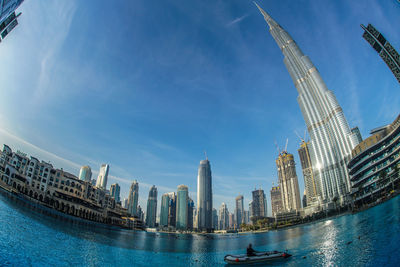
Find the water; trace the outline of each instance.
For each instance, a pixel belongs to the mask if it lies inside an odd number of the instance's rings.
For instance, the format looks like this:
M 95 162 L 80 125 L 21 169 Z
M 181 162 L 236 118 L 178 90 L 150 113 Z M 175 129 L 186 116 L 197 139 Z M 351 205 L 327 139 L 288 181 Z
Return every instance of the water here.
M 278 231 L 273 231 L 261 234 L 199 235 L 188 235 L 135 232 L 115 229 L 105 229 L 44 215 L 17 199 L 11 199 L 6 193 L 0 193 L 0 265 L 23 266 L 134 266 L 224 266 L 223 256 L 227 254 L 243 253 L 249 242 L 258 250 L 277 250 L 288 249 L 294 256 L 286 261 L 276 263 L 271 265 L 302 266 L 398 266 L 400 262 L 400 196 L 381 205 L 354 215 L 346 215 L 331 219 Z

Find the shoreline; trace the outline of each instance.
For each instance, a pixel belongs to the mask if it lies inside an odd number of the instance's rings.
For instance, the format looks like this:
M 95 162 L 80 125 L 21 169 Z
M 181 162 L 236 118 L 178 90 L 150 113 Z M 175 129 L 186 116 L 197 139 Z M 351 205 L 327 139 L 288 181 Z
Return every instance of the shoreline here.
M 24 195 L 19 193 L 12 190 L 9 190 L 0 185 L 0 193 L 11 199 L 19 201 L 29 206 L 31 212 L 34 212 L 42 214 L 46 216 L 52 217 L 57 219 L 61 219 L 78 223 L 87 226 L 95 226 L 103 229 L 112 230 L 121 230 L 144 231 L 135 229 L 125 228 L 114 225 L 88 220 L 70 215 L 46 206 L 38 201 L 33 199 L 29 199 Z

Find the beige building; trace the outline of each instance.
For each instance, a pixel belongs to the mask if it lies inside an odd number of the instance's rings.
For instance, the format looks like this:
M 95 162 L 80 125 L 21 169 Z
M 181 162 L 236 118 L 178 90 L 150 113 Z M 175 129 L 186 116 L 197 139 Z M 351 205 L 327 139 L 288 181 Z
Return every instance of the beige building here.
M 283 211 L 299 211 L 301 208 L 300 192 L 299 189 L 298 180 L 295 167 L 295 163 L 293 155 L 283 151 L 279 155 L 276 161 L 280 190 L 281 190 L 282 202 Z

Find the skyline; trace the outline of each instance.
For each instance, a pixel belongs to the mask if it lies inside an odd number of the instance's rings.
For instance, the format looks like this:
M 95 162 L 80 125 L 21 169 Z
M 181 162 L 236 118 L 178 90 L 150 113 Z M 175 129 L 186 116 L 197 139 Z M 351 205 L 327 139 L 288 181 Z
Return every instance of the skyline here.
M 23 54 L 24 39 L 32 40 L 34 33 L 27 34 L 32 26 L 35 31 L 35 12 L 29 10 L 38 6 L 45 7 L 42 1 L 38 4 L 27 1 L 20 8 L 24 15 L 20 20 L 20 24 L 2 45 L 0 56 L 5 59 L 0 65 L 1 72 L 10 74 L 0 78 L 0 83 L 13 90 L 1 92 L 0 109 L 1 113 L 0 122 L 6 131 L 71 162 L 64 162 L 69 166 L 54 164 L 58 168 L 64 168 L 78 175 L 80 166 L 89 165 L 93 171 L 93 177 L 97 177 L 99 166 L 105 162 L 110 164 L 109 184 L 117 182 L 125 182 L 121 187 L 121 198 L 127 197 L 130 183 L 137 178 L 140 188 L 139 192 L 140 199 L 139 204 L 144 208 L 149 185 L 155 184 L 161 194 L 167 192 L 174 191 L 177 185 L 183 183 L 188 185 L 191 198 L 196 199 L 196 169 L 202 152 L 205 148 L 209 153 L 213 167 L 213 177 L 214 207 L 220 207 L 222 202 L 228 203 L 228 210 L 233 210 L 235 198 L 239 193 L 244 195 L 246 205 L 251 199 L 251 190 L 261 185 L 267 194 L 268 210 L 271 211 L 269 191 L 273 182 L 277 183 L 277 174 L 274 160 L 277 155 L 274 140 L 282 145 L 285 139 L 289 138 L 288 152 L 294 154 L 298 173 L 302 173 L 297 152 L 300 142 L 293 131 L 304 132 L 305 126 L 296 101 L 296 91 L 282 61 L 280 53 L 268 32 L 264 22 L 258 11 L 250 1 L 244 4 L 237 1 L 224 2 L 220 0 L 219 5 L 227 7 L 230 12 L 219 6 L 219 12 L 226 11 L 229 15 L 223 29 L 230 34 L 230 41 L 236 41 L 234 35 L 240 33 L 242 40 L 231 45 L 239 45 L 241 49 L 226 44 L 213 44 L 247 54 L 247 59 L 232 52 L 234 59 L 228 62 L 236 65 L 225 72 L 219 69 L 222 65 L 217 61 L 214 67 L 226 80 L 219 80 L 218 86 L 222 86 L 222 90 L 213 92 L 214 86 L 208 85 L 198 94 L 184 96 L 195 99 L 203 92 L 213 100 L 209 107 L 217 113 L 202 114 L 203 110 L 194 105 L 194 111 L 187 110 L 192 101 L 171 114 L 162 114 L 170 109 L 175 103 L 182 104 L 186 98 L 171 99 L 164 95 L 148 109 L 138 105 L 151 115 L 134 121 L 146 128 L 146 119 L 151 122 L 152 129 L 143 129 L 141 135 L 135 132 L 121 130 L 109 135 L 106 131 L 93 136 L 97 144 L 88 141 L 94 132 L 100 130 L 94 124 L 104 125 L 96 114 L 84 114 L 93 119 L 92 129 L 86 129 L 79 118 L 80 113 L 58 105 L 64 101 L 57 100 L 60 96 L 75 108 L 83 103 L 72 104 L 81 95 L 80 86 L 70 92 L 66 88 L 74 83 L 63 84 L 53 92 L 49 88 L 59 84 L 61 78 L 55 72 L 47 76 L 49 69 L 46 64 L 52 60 L 52 67 L 59 71 L 68 70 L 79 79 L 84 79 L 69 68 L 77 66 L 63 58 L 57 65 L 62 53 L 72 40 L 70 34 L 78 23 L 75 14 L 79 8 L 70 5 L 85 5 L 80 3 L 65 4 L 65 20 L 70 23 L 68 31 L 55 50 L 38 65 L 28 59 L 28 67 L 18 69 L 22 66 L 13 55 Z M 304 9 L 296 9 L 300 4 L 281 3 L 275 6 L 271 3 L 265 3 L 258 1 L 294 38 L 320 71 L 328 86 L 337 96 L 337 97 L 351 126 L 359 126 L 364 138 L 368 136 L 369 129 L 391 122 L 399 111 L 399 94 L 396 80 L 372 49 L 361 37 L 363 30 L 358 26 L 362 23 L 373 23 L 395 48 L 399 48 L 400 39 L 394 34 L 396 26 L 389 23 L 397 20 L 400 9 L 396 2 L 380 3 L 383 7 L 391 7 L 384 10 L 389 19 L 382 19 L 382 12 L 376 12 L 383 9 L 375 8 L 372 13 L 359 14 L 354 8 L 366 6 L 370 3 L 309 3 L 313 9 L 322 11 L 316 16 L 311 18 L 305 14 L 301 14 Z M 31 94 L 20 97 L 21 92 L 27 92 L 19 75 L 26 75 L 26 68 L 34 68 L 42 66 L 38 88 L 34 93 L 38 93 L 51 107 L 41 109 L 43 102 L 33 103 L 39 99 L 28 100 Z M 185 129 L 181 126 L 194 118 L 180 119 L 183 111 L 187 111 L 196 119 L 204 122 L 213 117 L 208 115 L 218 115 L 213 123 L 205 125 L 205 130 L 195 133 L 199 128 L 192 125 Z M 353 24 L 347 24 L 340 20 L 336 28 L 325 21 L 321 24 L 316 23 L 320 19 L 333 20 L 338 19 L 339 14 L 334 12 L 345 10 L 358 16 L 343 15 L 346 21 L 351 20 Z M 33 110 L 33 114 L 19 113 L 13 100 L 10 106 L 8 99 L 15 100 L 19 97 L 27 109 L 38 108 Z M 16 145 L 4 141 L 4 130 L 2 130 L 1 142 L 11 145 L 15 150 L 19 149 L 36 156 L 39 152 L 32 153 L 23 148 L 28 144 Z M 139 139 L 132 144 L 122 144 L 111 140 L 105 148 L 102 142 L 110 139 Z M 113 116 L 106 118 L 113 128 L 124 128 L 125 124 L 121 122 L 111 124 Z M 78 135 L 56 135 L 70 128 Z M 303 25 L 313 21 L 308 35 L 305 29 L 295 25 Z M 168 106 L 152 110 L 164 100 L 169 100 Z M 62 119 L 65 126 L 56 121 L 65 113 L 73 118 Z M 133 99 L 138 102 L 155 96 L 139 92 L 145 98 Z M 304 179 L 299 174 L 300 192 L 304 189 Z M 142 152 L 129 158 L 131 152 L 138 147 Z M 251 76 L 246 81 L 240 73 L 246 65 L 245 75 Z M 159 73 L 155 76 L 159 82 L 165 81 L 165 77 Z M 211 73 L 206 73 L 206 78 L 211 77 L 209 84 L 216 79 Z M 350 5 L 353 9 L 340 9 L 339 5 Z M 58 112 L 58 118 L 51 118 L 50 113 L 54 111 Z M 290 107 L 282 112 L 279 106 L 284 104 Z M 172 132 L 167 123 L 172 123 L 177 129 Z M 222 61 L 229 55 L 219 51 Z M 334 37 L 322 30 L 327 28 L 334 33 Z M 345 89 L 348 82 L 350 86 L 350 98 Z M 155 133 L 164 128 L 165 137 Z M 326 60 L 336 54 L 338 61 Z M 55 163 L 58 159 L 39 157 Z M 183 70 L 183 78 L 193 77 Z M 194 62 L 199 62 L 204 55 L 194 54 L 199 57 Z M 164 115 L 168 118 L 166 123 L 160 122 Z M 279 85 L 285 90 L 272 91 Z M 152 112 L 156 112 L 156 122 L 152 122 L 153 116 Z M 141 3 L 144 11 L 151 7 Z M 339 52 L 334 46 L 340 46 L 344 51 Z M 161 162 L 156 172 L 150 171 Z M 189 83 L 181 81 L 181 89 Z M 118 108 L 118 99 L 111 108 Z M 280 101 L 279 105 L 274 103 L 283 97 L 285 101 Z M 55 19 L 46 12 L 47 19 Z M 36 41 L 40 44 L 42 40 L 39 35 Z M 225 104 L 224 108 L 218 109 L 219 104 Z M 334 71 L 338 69 L 344 69 L 343 73 Z M 115 115 L 121 115 L 123 110 L 119 110 Z M 27 82 L 32 81 L 33 77 L 27 77 Z M 163 93 L 158 89 L 151 93 Z M 114 156 L 110 156 L 114 148 L 116 152 Z M 124 91 L 117 90 L 120 97 Z M 57 8 L 55 3 L 48 8 Z M 247 96 L 248 91 L 256 96 Z M 49 86 L 39 87 L 47 82 Z M 61 27 L 64 23 L 59 23 L 56 27 Z M 342 79 L 334 79 L 337 74 Z M 59 92 L 63 88 L 69 92 Z M 363 95 L 366 88 L 370 92 Z M 265 102 L 257 99 L 265 97 Z M 324 18 L 328 11 L 333 12 Z M 226 89 L 232 86 L 233 92 Z M 132 103 L 121 102 L 127 106 Z M 235 10 L 229 10 L 230 4 Z M 330 52 L 321 52 L 324 48 Z M 181 72 L 177 72 L 175 76 L 180 76 Z M 239 128 L 243 133 L 235 132 Z M 91 72 L 87 65 L 86 72 Z M 182 29 L 184 36 L 188 33 Z M 190 142 L 188 136 L 195 140 Z M 92 106 L 91 112 L 97 109 Z M 374 83 L 374 79 L 382 84 Z M 79 81 L 75 81 L 79 85 L 83 86 Z M 235 117 L 238 121 L 228 118 Z M 61 7 L 57 12 L 63 12 Z M 377 97 L 371 99 L 371 94 Z M 242 103 L 239 98 L 245 98 Z M 149 139 L 146 133 L 151 133 Z M 236 165 L 240 168 L 230 168 Z M 211 15 L 207 11 L 205 16 Z M 384 107 L 374 109 L 370 107 Z M 78 139 L 83 136 L 84 141 Z M 256 30 L 250 31 L 253 26 Z M 210 51 L 204 48 L 205 53 Z M 105 114 L 100 112 L 99 117 Z M 38 124 L 42 127 L 33 127 Z M 255 143 L 249 140 L 256 139 Z M 397 17 L 392 14 L 397 12 Z M 200 141 L 201 144 L 193 144 Z M 85 142 L 89 143 L 87 148 Z

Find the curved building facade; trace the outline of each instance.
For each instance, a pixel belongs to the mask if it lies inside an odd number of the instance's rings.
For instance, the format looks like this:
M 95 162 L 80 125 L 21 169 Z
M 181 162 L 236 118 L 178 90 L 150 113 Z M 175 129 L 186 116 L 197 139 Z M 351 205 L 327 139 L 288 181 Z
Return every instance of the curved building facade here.
M 212 180 L 210 163 L 207 158 L 206 160 L 201 160 L 198 171 L 197 188 L 197 203 L 198 207 L 197 218 L 197 226 L 198 230 L 203 231 L 211 232 L 213 223 L 212 222 Z
M 350 191 L 350 180 L 348 175 L 346 166 L 350 158 L 352 148 L 358 144 L 358 139 L 351 131 L 343 112 L 333 92 L 328 89 L 317 69 L 310 60 L 308 56 L 304 55 L 292 37 L 274 20 L 262 9 L 257 5 L 265 20 L 269 24 L 271 34 L 281 50 L 284 56 L 284 63 L 294 83 L 299 95 L 297 99 L 310 136 L 310 148 L 314 177 L 320 181 L 322 199 L 326 202 L 331 202 L 334 197 L 339 197 L 343 202 Z
M 352 184 L 352 196 L 355 205 L 371 202 L 380 196 L 383 190 L 398 183 L 400 158 L 400 116 L 398 116 L 394 122 L 387 126 L 376 129 L 371 132 L 372 136 L 366 139 L 353 149 L 352 154 L 353 157 L 349 163 L 348 166 Z
M 89 182 L 91 181 L 92 173 L 91 168 L 88 166 L 82 166 L 80 170 L 79 177 L 79 179 L 84 181 Z

